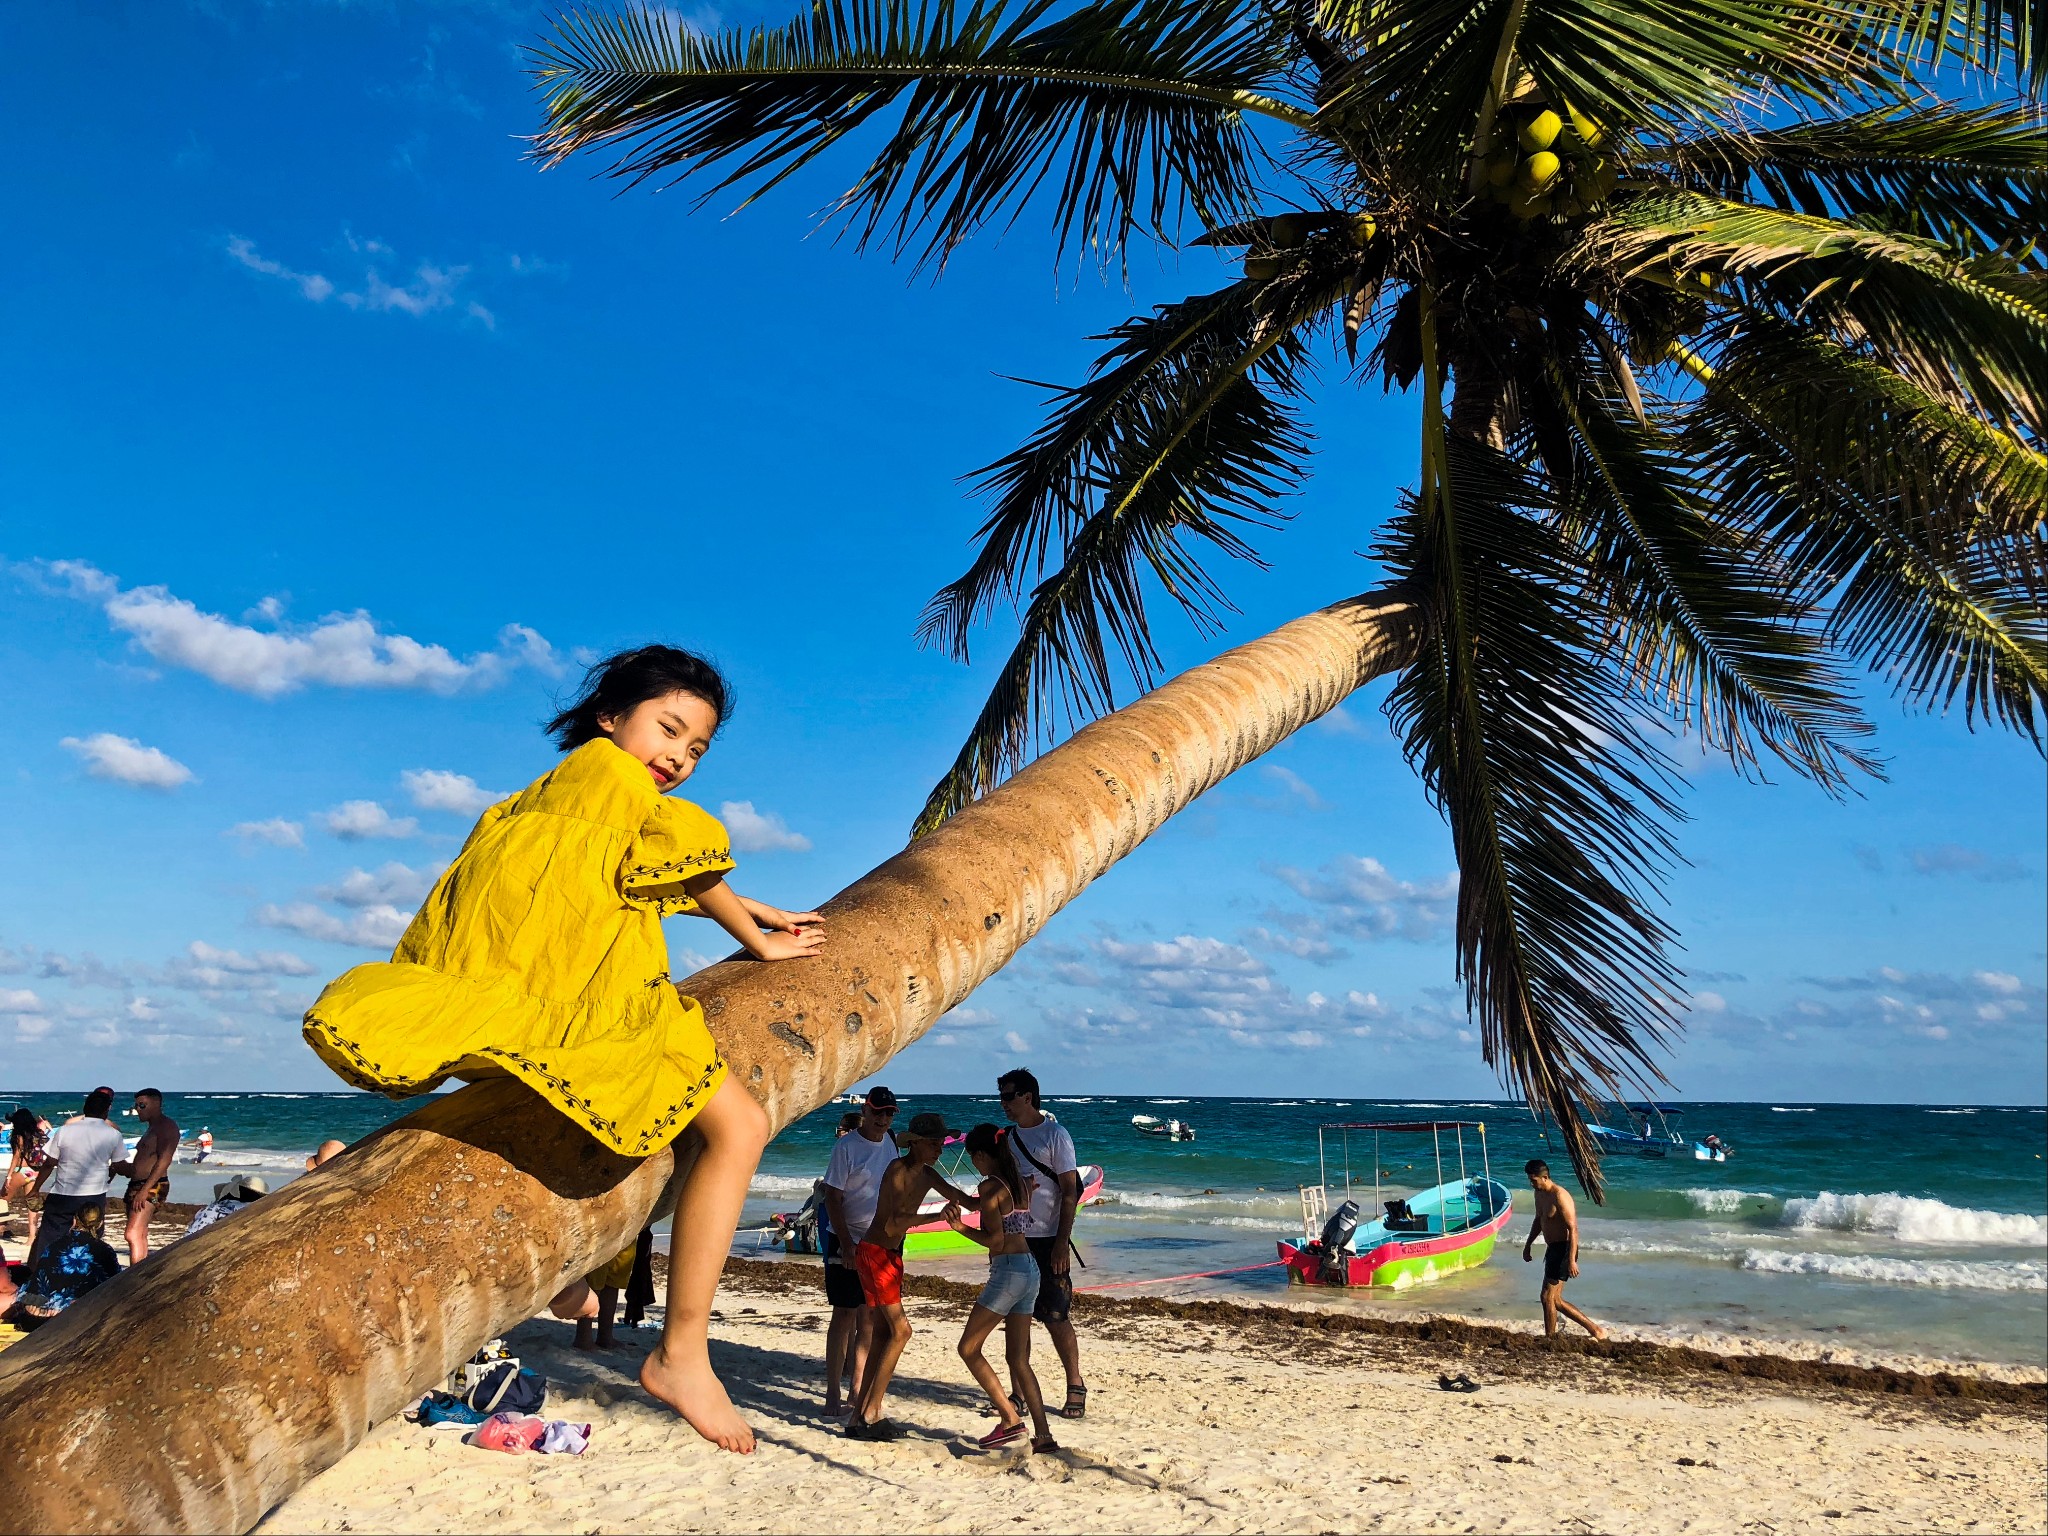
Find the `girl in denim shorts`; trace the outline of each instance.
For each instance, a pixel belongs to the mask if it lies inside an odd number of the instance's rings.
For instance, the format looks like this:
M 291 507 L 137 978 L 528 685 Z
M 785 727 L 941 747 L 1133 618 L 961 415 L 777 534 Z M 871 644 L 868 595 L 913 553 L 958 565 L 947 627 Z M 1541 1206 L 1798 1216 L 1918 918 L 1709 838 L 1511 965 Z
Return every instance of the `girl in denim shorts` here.
M 1049 1431 L 1039 1385 L 1030 1363 L 1031 1314 L 1039 1293 L 1039 1273 L 1024 1234 L 1030 1205 L 1029 1192 L 1002 1142 L 1010 1130 L 985 1123 L 974 1126 L 967 1134 L 964 1148 L 982 1177 L 977 1196 L 977 1225 L 968 1225 L 957 1208 L 948 1208 L 949 1225 L 990 1250 L 990 1277 L 972 1310 L 958 1347 L 960 1356 L 995 1408 L 1000 1424 L 977 1443 L 990 1450 L 1022 1440 L 1027 1430 L 1012 1394 L 1029 1410 L 1035 1434 L 1030 1445 L 1034 1452 L 1057 1450 Z M 1004 1327 L 1012 1391 L 1007 1394 L 981 1350 L 998 1324 Z

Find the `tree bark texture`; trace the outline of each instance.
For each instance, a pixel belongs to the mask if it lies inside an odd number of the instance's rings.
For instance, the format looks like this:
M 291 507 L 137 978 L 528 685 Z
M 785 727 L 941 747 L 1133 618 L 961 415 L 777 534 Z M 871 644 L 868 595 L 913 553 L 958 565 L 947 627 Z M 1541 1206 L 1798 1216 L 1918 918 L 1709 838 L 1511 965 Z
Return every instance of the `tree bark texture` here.
M 692 1134 L 639 1162 L 610 1153 L 514 1081 L 475 1083 L 396 1122 L 290 1186 L 105 1286 L 0 1357 L 0 1528 L 9 1531 L 242 1531 L 471 1354 L 631 1242 L 695 1152 Z M 1339 602 L 1194 669 L 1086 729 L 826 903 L 833 940 L 820 958 L 777 964 L 718 962 L 681 985 L 703 1003 L 724 1056 L 779 1130 L 884 1065 L 998 969 L 1080 891 L 1197 796 L 1413 654 L 1415 615 L 1399 591 Z

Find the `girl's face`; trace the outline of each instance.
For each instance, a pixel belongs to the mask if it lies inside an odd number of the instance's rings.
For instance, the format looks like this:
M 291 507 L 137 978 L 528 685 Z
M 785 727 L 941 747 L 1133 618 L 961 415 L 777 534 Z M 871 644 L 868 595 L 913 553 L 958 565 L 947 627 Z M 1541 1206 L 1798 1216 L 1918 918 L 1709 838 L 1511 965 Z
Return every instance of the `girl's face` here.
M 618 717 L 598 716 L 598 724 L 612 742 L 644 765 L 658 790 L 667 793 L 688 779 L 710 745 L 719 720 L 710 703 L 693 694 L 679 691 L 646 700 Z

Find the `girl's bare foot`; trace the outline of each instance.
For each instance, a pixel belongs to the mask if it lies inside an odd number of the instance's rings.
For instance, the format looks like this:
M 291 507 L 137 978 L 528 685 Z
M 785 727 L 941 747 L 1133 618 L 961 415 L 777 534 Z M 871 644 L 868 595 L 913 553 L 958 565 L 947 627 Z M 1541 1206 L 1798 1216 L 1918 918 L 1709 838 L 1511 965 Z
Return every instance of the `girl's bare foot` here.
M 676 1409 L 699 1434 L 722 1449 L 741 1454 L 751 1454 L 756 1445 L 752 1431 L 732 1407 L 728 1394 L 702 1353 L 690 1359 L 671 1354 L 660 1345 L 646 1359 L 640 1371 L 641 1384 L 652 1395 Z

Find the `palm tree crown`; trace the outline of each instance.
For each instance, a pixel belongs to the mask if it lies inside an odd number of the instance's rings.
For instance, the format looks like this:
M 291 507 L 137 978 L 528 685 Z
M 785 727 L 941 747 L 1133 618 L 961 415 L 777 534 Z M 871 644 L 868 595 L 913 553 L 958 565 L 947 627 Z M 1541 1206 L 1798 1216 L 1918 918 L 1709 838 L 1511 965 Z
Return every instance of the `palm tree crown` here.
M 1657 889 L 1672 860 L 1678 772 L 1663 743 L 1687 729 L 1752 773 L 1774 760 L 1836 792 L 1875 766 L 1847 672 L 1860 663 L 1910 703 L 2043 736 L 2048 396 L 2048 148 L 2043 0 L 963 0 L 821 0 L 787 27 L 700 36 L 657 11 L 570 16 L 534 54 L 546 105 L 542 160 L 603 148 L 629 180 L 700 175 L 752 197 L 859 131 L 880 143 L 837 207 L 862 239 L 932 264 L 984 226 L 1049 208 L 1058 241 L 1113 264 L 1135 237 L 1242 249 L 1239 279 L 1120 324 L 1088 380 L 1054 392 L 1043 429 L 979 476 L 989 504 L 973 564 L 932 601 L 923 634 L 965 658 L 969 633 L 1000 604 L 1020 610 L 1020 635 L 917 830 L 933 827 L 1008 774 L 1059 720 L 1107 708 L 1120 670 L 1149 682 L 1155 662 L 1144 598 L 1154 582 L 1203 625 L 1227 607 L 1207 554 L 1256 558 L 1249 540 L 1304 472 L 1310 447 L 1299 416 L 1318 358 L 1337 350 L 1351 379 L 1421 390 L 1423 423 L 1416 485 L 1379 525 L 1375 553 L 1422 611 L 1422 642 L 1388 703 L 1409 757 L 1448 820 L 1460 869 L 1457 960 L 1488 1059 L 1559 1123 L 1583 1181 L 1600 1189 L 1579 1106 L 1659 1074 L 1653 1057 L 1684 1005 Z

